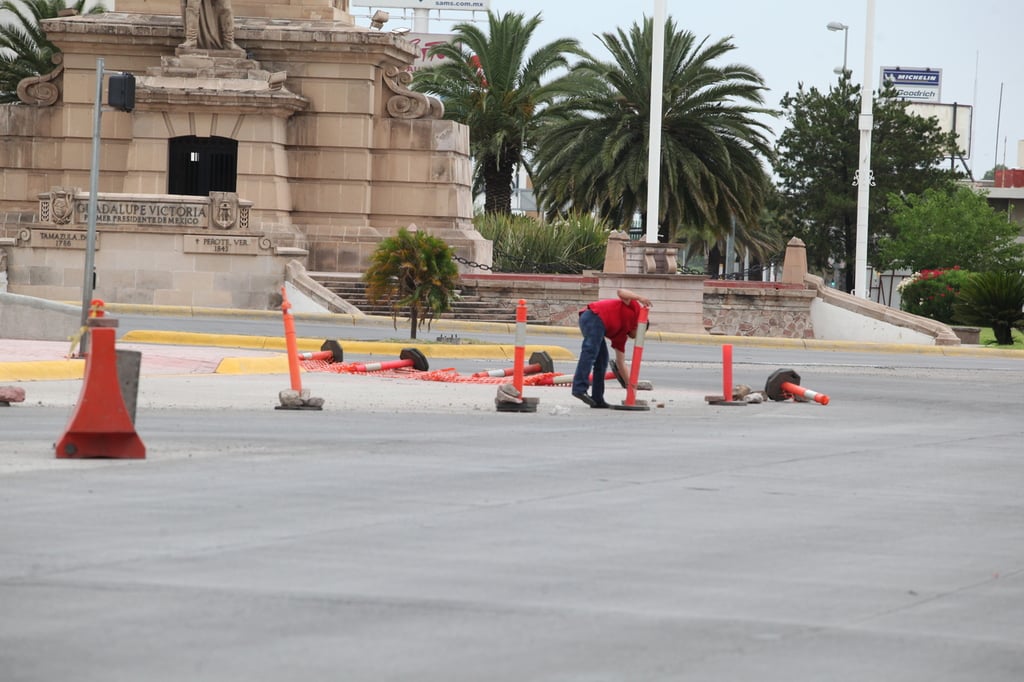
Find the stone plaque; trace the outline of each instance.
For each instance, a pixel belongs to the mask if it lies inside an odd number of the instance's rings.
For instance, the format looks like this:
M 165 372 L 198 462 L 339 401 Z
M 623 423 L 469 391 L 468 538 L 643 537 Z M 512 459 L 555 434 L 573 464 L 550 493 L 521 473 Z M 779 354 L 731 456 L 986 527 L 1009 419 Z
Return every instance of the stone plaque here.
M 258 255 L 263 251 L 270 248 L 271 244 L 269 238 L 257 236 L 233 236 L 213 235 L 208 233 L 203 235 L 189 234 L 184 235 L 184 244 L 183 249 L 185 253 L 198 253 L 232 255 Z
M 29 245 L 38 248 L 77 249 L 83 250 L 86 248 L 88 235 L 87 231 L 81 230 L 51 229 L 30 229 Z M 95 248 L 99 250 L 99 235 L 96 234 Z
M 96 224 L 101 227 L 116 227 L 127 230 L 137 227 L 150 228 L 168 228 L 180 230 L 208 229 L 248 231 L 252 202 L 240 199 L 235 192 L 212 192 L 208 196 L 162 195 L 101 194 L 97 195 Z M 89 224 L 89 194 L 70 187 L 55 187 L 50 192 L 39 194 L 39 222 L 48 225 L 76 228 Z
M 166 202 L 147 200 L 129 200 L 101 199 L 97 200 L 96 225 L 129 225 L 183 227 L 208 227 L 208 222 L 209 201 L 189 202 L 182 201 Z M 76 221 L 80 223 L 88 223 L 88 202 L 76 201 L 75 207 L 77 212 Z

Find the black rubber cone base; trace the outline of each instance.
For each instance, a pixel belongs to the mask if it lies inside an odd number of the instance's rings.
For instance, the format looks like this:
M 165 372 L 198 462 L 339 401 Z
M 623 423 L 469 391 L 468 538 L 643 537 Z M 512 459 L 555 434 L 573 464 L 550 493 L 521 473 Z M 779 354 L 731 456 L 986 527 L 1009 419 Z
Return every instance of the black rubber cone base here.
M 313 406 L 309 405 L 295 406 L 287 406 L 279 405 L 275 406 L 275 410 L 314 411 L 322 411 L 322 406 Z
M 721 396 L 714 395 L 710 396 L 705 396 L 705 401 L 709 404 L 719 406 L 745 406 L 749 404 L 745 401 L 726 400 Z
M 637 400 L 633 405 L 619 404 L 620 405 L 610 404 L 609 408 L 614 410 L 631 411 L 648 411 L 651 409 L 647 401 L 643 400 Z
M 511 412 L 532 413 L 537 411 L 537 406 L 539 402 L 539 398 L 533 397 L 525 397 L 522 403 L 518 403 L 496 402 L 496 408 L 498 412 Z

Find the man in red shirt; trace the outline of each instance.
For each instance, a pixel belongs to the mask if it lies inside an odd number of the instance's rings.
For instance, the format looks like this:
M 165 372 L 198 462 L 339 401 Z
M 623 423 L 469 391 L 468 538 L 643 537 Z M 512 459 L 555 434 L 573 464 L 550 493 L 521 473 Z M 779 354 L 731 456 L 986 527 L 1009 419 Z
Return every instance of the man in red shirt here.
M 609 354 L 605 339 L 609 340 L 616 353 L 616 363 L 626 376 L 630 375 L 625 360 L 625 346 L 627 337 L 635 339 L 641 306 L 651 308 L 651 301 L 647 298 L 625 289 L 618 289 L 616 299 L 604 299 L 590 304 L 580 312 L 579 325 L 583 338 L 582 345 L 572 385 L 572 395 L 593 408 L 608 408 L 608 404 L 604 399 L 605 377 L 609 359 Z M 592 372 L 592 389 L 588 377 Z M 591 394 L 586 392 L 591 387 Z

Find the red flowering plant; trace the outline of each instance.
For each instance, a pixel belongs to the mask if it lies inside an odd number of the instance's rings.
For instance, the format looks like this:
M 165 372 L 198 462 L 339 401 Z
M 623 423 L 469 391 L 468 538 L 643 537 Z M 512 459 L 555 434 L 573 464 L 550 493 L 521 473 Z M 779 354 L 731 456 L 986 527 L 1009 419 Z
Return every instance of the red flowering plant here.
M 962 285 L 970 275 L 969 271 L 961 270 L 958 265 L 951 268 L 923 269 L 900 283 L 897 288 L 901 296 L 901 310 L 949 324 L 954 323 L 953 306 Z

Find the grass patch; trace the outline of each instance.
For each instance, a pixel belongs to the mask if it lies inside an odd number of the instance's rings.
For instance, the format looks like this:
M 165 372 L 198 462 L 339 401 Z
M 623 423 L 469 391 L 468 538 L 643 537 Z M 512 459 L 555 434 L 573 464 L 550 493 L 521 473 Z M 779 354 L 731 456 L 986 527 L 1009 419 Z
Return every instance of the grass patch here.
M 993 329 L 982 327 L 979 336 L 979 343 L 982 345 L 999 348 L 1014 349 L 1019 349 L 1024 350 L 1024 333 L 1017 330 L 1012 330 L 1012 337 L 1014 342 L 1012 346 L 1000 346 L 996 344 Z

